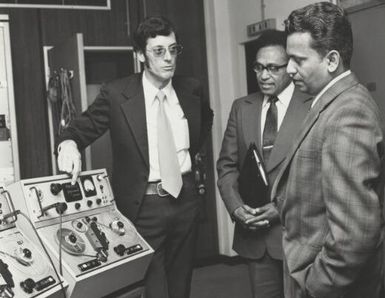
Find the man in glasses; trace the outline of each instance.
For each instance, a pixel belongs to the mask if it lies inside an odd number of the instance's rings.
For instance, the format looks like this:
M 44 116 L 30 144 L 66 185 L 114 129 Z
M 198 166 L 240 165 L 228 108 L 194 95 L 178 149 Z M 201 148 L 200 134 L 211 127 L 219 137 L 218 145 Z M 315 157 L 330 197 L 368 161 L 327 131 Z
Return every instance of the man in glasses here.
M 144 72 L 104 84 L 94 102 L 80 117 L 73 121 L 61 136 L 61 142 L 58 148 L 58 165 L 60 170 L 71 173 L 73 182 L 77 179 L 81 166 L 80 151 L 110 129 L 113 155 L 113 190 L 119 210 L 133 222 L 141 235 L 149 242 L 155 252 L 145 277 L 146 298 L 185 298 L 189 296 L 193 256 L 195 245 L 197 216 L 201 204 L 194 180 L 192 159 L 201 147 L 211 127 L 213 115 L 207 100 L 203 99 L 201 85 L 195 79 L 184 77 L 174 77 L 177 56 L 182 50 L 174 26 L 164 17 L 149 17 L 139 25 L 134 36 L 135 48 L 138 59 L 144 64 Z
M 310 106 L 309 96 L 296 89 L 286 70 L 288 59 L 286 52 L 286 34 L 280 31 L 270 30 L 263 32 L 258 41 L 258 48 L 253 68 L 255 72 L 260 91 L 238 99 L 233 103 L 223 141 L 219 159 L 217 163 L 219 190 L 229 213 L 236 223 L 233 244 L 235 252 L 247 259 L 253 295 L 256 298 L 283 298 L 283 287 L 281 231 L 278 212 L 274 203 L 269 203 L 259 208 L 252 208 L 242 200 L 238 186 L 238 177 L 245 161 L 246 154 L 251 143 L 255 143 L 263 159 L 269 185 L 269 190 L 275 179 L 278 172 Z M 265 200 L 270 201 L 268 193 Z
M 315 97 L 300 134 L 290 151 L 272 190 L 272 196 L 277 203 L 280 212 L 283 228 L 283 242 L 285 266 L 285 297 L 309 298 L 314 297 L 342 298 L 383 297 L 380 293 L 383 270 L 383 245 L 384 223 L 382 214 L 385 170 L 384 117 L 367 89 L 358 80 L 349 67 L 353 51 L 353 40 L 352 27 L 344 10 L 329 2 L 318 2 L 293 11 L 286 21 L 288 63 L 287 70 L 297 87 Z

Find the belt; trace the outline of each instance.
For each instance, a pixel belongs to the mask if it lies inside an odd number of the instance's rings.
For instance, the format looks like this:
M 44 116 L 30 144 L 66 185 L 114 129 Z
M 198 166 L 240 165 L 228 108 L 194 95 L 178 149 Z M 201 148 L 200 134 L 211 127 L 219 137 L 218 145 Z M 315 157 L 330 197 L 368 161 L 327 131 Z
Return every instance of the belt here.
M 145 195 L 157 195 L 160 197 L 165 197 L 169 195 L 170 195 L 167 191 L 162 188 L 162 182 L 160 181 L 156 181 L 154 182 L 148 182 L 145 192 Z M 191 175 L 192 177 L 192 172 L 186 172 L 188 173 L 182 174 L 182 177 L 184 183 Z
M 145 195 L 157 195 L 161 197 L 164 197 L 169 195 L 169 193 L 165 190 L 162 187 L 162 183 L 161 181 L 158 181 L 154 182 L 150 182 L 148 183 L 146 188 Z

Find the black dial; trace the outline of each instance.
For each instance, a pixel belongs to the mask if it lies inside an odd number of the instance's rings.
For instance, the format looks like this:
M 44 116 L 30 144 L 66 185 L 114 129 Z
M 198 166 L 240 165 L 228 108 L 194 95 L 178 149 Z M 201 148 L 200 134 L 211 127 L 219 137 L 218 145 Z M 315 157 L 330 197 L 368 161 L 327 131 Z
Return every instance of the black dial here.
M 58 194 L 59 194 L 62 189 L 62 185 L 58 183 L 51 183 L 50 188 L 51 193 L 56 196 Z

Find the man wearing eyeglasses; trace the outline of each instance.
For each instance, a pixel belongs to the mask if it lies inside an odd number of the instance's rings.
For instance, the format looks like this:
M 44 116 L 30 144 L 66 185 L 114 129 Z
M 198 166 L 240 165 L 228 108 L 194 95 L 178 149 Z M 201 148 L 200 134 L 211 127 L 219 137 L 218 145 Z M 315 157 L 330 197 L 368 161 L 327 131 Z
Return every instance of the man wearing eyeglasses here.
M 81 166 L 80 151 L 102 135 L 109 129 L 112 143 L 113 159 L 113 190 L 119 210 L 132 221 L 140 233 L 153 248 L 155 252 L 145 277 L 146 298 L 184 298 L 189 297 L 193 258 L 196 236 L 197 217 L 201 203 L 194 180 L 192 159 L 201 147 L 211 127 L 213 114 L 207 101 L 203 99 L 201 85 L 195 79 L 174 76 L 177 56 L 182 50 L 173 25 L 164 17 L 149 17 L 139 25 L 134 36 L 135 48 L 138 58 L 144 65 L 144 72 L 104 84 L 93 104 L 77 119 L 73 121 L 61 136 L 61 142 L 58 149 L 58 169 L 72 174 L 72 181 L 76 182 Z
M 286 34 L 280 31 L 268 30 L 259 37 L 255 63 L 253 65 L 260 91 L 234 101 L 230 114 L 221 149 L 220 156 L 217 162 L 218 178 L 218 186 L 223 200 L 230 215 L 236 223 L 234 234 L 233 247 L 236 252 L 247 260 L 253 295 L 256 298 L 283 298 L 283 287 L 281 231 L 278 212 L 274 203 L 269 203 L 259 208 L 252 208 L 243 201 L 240 195 L 238 187 L 238 178 L 244 162 L 250 144 L 255 143 L 262 156 L 270 189 L 283 162 L 294 138 L 297 133 L 310 106 L 309 96 L 296 89 L 286 70 L 288 59 L 286 52 Z

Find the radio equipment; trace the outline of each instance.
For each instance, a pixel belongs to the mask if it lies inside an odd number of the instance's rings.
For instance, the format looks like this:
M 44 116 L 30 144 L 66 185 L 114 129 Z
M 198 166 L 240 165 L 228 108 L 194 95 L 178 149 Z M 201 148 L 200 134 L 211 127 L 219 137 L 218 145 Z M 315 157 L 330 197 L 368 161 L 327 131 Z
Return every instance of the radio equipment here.
M 0 187 L 0 297 L 4 298 L 51 297 L 65 297 L 65 289 L 67 285 L 55 269 L 48 256 L 42 247 L 40 242 L 35 245 L 16 227 L 16 223 L 24 214 L 14 211 L 9 202 L 9 193 L 2 187 Z
M 139 234 L 131 222 L 118 211 L 106 169 L 81 172 L 75 184 L 71 184 L 71 178 L 67 175 L 60 175 L 22 180 L 8 186 L 8 190 L 16 209 L 26 213 L 29 217 L 52 257 L 57 268 L 69 284 L 68 291 L 68 296 L 81 298 L 88 297 L 101 297 L 142 280 L 151 258 L 153 250 Z M 34 241 L 38 240 L 32 234 L 30 228 L 22 221 L 18 221 L 21 229 Z

